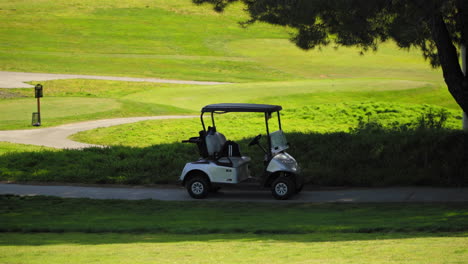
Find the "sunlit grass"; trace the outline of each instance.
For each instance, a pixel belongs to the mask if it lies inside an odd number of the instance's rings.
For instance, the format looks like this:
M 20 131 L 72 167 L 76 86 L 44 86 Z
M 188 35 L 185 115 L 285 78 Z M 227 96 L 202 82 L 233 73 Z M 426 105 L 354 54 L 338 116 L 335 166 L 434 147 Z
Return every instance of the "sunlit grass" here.
M 2 155 L 8 153 L 29 152 L 38 152 L 48 150 L 53 150 L 55 149 L 51 148 L 40 146 L 21 144 L 19 144 L 4 142 L 0 142 L 0 155 Z
M 222 234 L 210 235 L 104 234 L 82 234 L 78 233 L 56 234 L 17 234 L 7 233 L 2 235 L 0 248 L 3 252 L 0 257 L 0 261 L 4 263 L 122 263 L 126 262 L 137 263 L 274 263 L 387 263 L 435 263 L 464 263 L 468 254 L 466 247 L 468 240 L 466 235 L 444 234 L 440 235 L 420 234 L 329 234 L 325 233 L 304 235 L 255 235 L 249 234 L 227 235 Z
M 318 132 L 322 133 L 337 132 L 347 132 L 352 128 L 356 127 L 360 120 L 369 121 L 378 121 L 385 125 L 395 124 L 400 125 L 416 123 L 419 118 L 430 111 L 436 113 L 446 108 L 424 105 L 375 102 L 357 102 L 349 101 L 345 103 L 315 104 L 294 108 L 287 108 L 282 112 L 282 129 L 288 133 L 297 132 L 305 133 Z M 154 120 L 96 129 L 80 132 L 72 136 L 73 140 L 94 144 L 111 145 L 118 145 L 139 147 L 178 142 L 191 137 L 197 136 L 202 127 L 198 118 L 192 119 L 168 120 Z M 222 133 L 230 140 L 240 140 L 244 138 L 252 138 L 256 135 L 266 133 L 264 118 L 261 114 L 230 113 L 228 114 L 215 116 L 217 130 Z M 449 116 L 445 124 L 447 128 L 460 129 L 461 113 L 453 110 L 445 110 Z M 278 130 L 276 118 L 270 120 L 272 131 Z M 205 118 L 206 126 L 212 125 L 208 114 Z M 321 97 L 319 93 L 317 97 L 323 100 L 327 96 Z M 294 96 L 292 100 L 298 98 L 300 102 L 300 96 Z M 285 97 L 285 102 L 291 102 L 289 98 Z

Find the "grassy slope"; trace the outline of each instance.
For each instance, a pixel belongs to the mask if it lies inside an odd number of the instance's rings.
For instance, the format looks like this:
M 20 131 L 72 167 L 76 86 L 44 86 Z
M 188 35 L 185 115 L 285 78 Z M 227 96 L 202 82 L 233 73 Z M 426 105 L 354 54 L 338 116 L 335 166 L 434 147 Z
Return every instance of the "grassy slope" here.
M 99 1 L 29 1 L 18 2 L 2 2 L 0 37 L 0 57 L 2 61 L 1 70 L 68 73 L 107 74 L 126 76 L 145 76 L 183 79 L 243 81 L 253 79 L 278 79 L 286 76 L 261 67 L 247 58 L 229 55 L 224 49 L 224 44 L 233 39 L 246 39 L 254 37 L 279 38 L 288 37 L 285 30 L 265 25 L 258 25 L 245 30 L 237 26 L 237 20 L 245 18 L 239 6 L 230 10 L 229 15 L 221 16 L 208 8 L 195 6 L 187 0 L 161 1 Z M 36 16 L 31 16 L 32 11 Z
M 246 29 L 240 28 L 237 22 L 247 18 L 238 5 L 219 15 L 206 6 L 193 6 L 189 0 L 165 1 L 107 1 L 98 3 L 91 1 L 27 1 L 18 2 L 1 2 L 0 46 L 1 70 L 118 75 L 249 82 L 226 86 L 207 86 L 171 85 L 81 80 L 52 81 L 44 82 L 46 97 L 57 97 L 44 102 L 43 127 L 76 121 L 112 117 L 182 113 L 192 113 L 205 104 L 224 101 L 280 103 L 288 108 L 310 105 L 368 101 L 379 102 L 384 101 L 433 104 L 455 109 L 459 108 L 443 86 L 440 70 L 431 70 L 418 51 L 398 50 L 393 43 L 382 44 L 378 52 L 361 56 L 356 48 L 325 49 L 303 52 L 287 41 L 288 30 L 259 23 Z M 30 112 L 35 111 L 34 100 L 10 98 L 18 95 L 10 90 L 0 89 L 1 100 L 0 129 L 29 128 Z M 88 107 L 83 98 L 95 97 L 107 103 Z M 31 97 L 30 89 L 20 90 L 19 95 Z M 62 112 L 59 117 L 53 115 L 57 112 Z M 33 10 L 36 16 L 29 16 Z M 65 111 L 55 111 L 66 107 Z

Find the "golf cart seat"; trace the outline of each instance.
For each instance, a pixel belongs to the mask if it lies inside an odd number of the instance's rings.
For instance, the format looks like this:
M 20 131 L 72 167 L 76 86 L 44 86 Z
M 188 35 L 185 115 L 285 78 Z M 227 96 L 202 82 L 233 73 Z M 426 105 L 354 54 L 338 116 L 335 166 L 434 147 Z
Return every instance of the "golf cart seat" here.
M 216 127 L 209 127 L 205 137 L 205 139 L 207 150 L 209 156 L 215 158 L 219 157 L 224 145 L 225 145 L 226 141 L 226 139 L 224 135 L 216 131 Z

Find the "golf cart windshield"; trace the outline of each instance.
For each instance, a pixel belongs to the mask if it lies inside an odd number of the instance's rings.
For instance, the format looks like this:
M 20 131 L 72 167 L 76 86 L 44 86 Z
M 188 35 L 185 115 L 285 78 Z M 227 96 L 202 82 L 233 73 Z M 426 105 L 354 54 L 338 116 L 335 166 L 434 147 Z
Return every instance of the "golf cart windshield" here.
M 270 133 L 271 145 L 271 152 L 274 154 L 276 154 L 287 149 L 288 149 L 289 145 L 284 134 L 282 130 L 277 130 L 277 131 Z

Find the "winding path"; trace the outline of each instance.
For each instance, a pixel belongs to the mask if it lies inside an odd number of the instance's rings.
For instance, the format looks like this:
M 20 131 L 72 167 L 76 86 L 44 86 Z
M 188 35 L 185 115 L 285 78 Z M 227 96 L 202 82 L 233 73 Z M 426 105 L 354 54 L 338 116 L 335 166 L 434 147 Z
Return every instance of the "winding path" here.
M 73 141 L 67 138 L 78 132 L 92 129 L 142 121 L 146 120 L 165 119 L 192 118 L 194 116 L 150 116 L 148 117 L 138 117 L 98 120 L 69 124 L 54 127 L 23 130 L 18 130 L 0 131 L 0 141 L 4 141 L 14 143 L 28 144 L 58 148 L 83 148 L 97 145 L 87 144 Z M 31 88 L 35 86 L 28 84 L 24 82 L 33 81 L 41 81 L 63 79 L 85 79 L 108 80 L 139 82 L 170 83 L 179 84 L 202 85 L 213 85 L 230 84 L 225 82 L 194 81 L 161 79 L 157 78 L 143 78 L 104 76 L 65 74 L 33 73 L 19 72 L 0 71 L 0 88 Z
M 42 128 L 23 130 L 16 130 L 0 131 L 0 141 L 4 141 L 8 142 L 44 146 L 58 148 L 77 149 L 100 145 L 82 143 L 70 140 L 68 137 L 79 132 L 92 129 L 136 122 L 147 120 L 177 119 L 182 118 L 192 118 L 196 116 L 178 116 L 174 115 L 172 116 L 158 116 L 138 117 L 107 119 L 82 122 L 57 126 L 56 127 Z
M 174 80 L 154 78 L 141 78 L 127 77 L 105 76 L 84 75 L 66 74 L 33 73 L 0 71 L 0 88 L 31 88 L 35 86 L 28 84 L 24 82 L 33 81 L 41 81 L 63 79 L 84 79 L 107 80 L 125 81 L 134 82 L 143 82 L 166 83 L 180 84 L 201 85 L 213 85 L 228 84 L 230 83 L 222 82 L 198 81 Z

